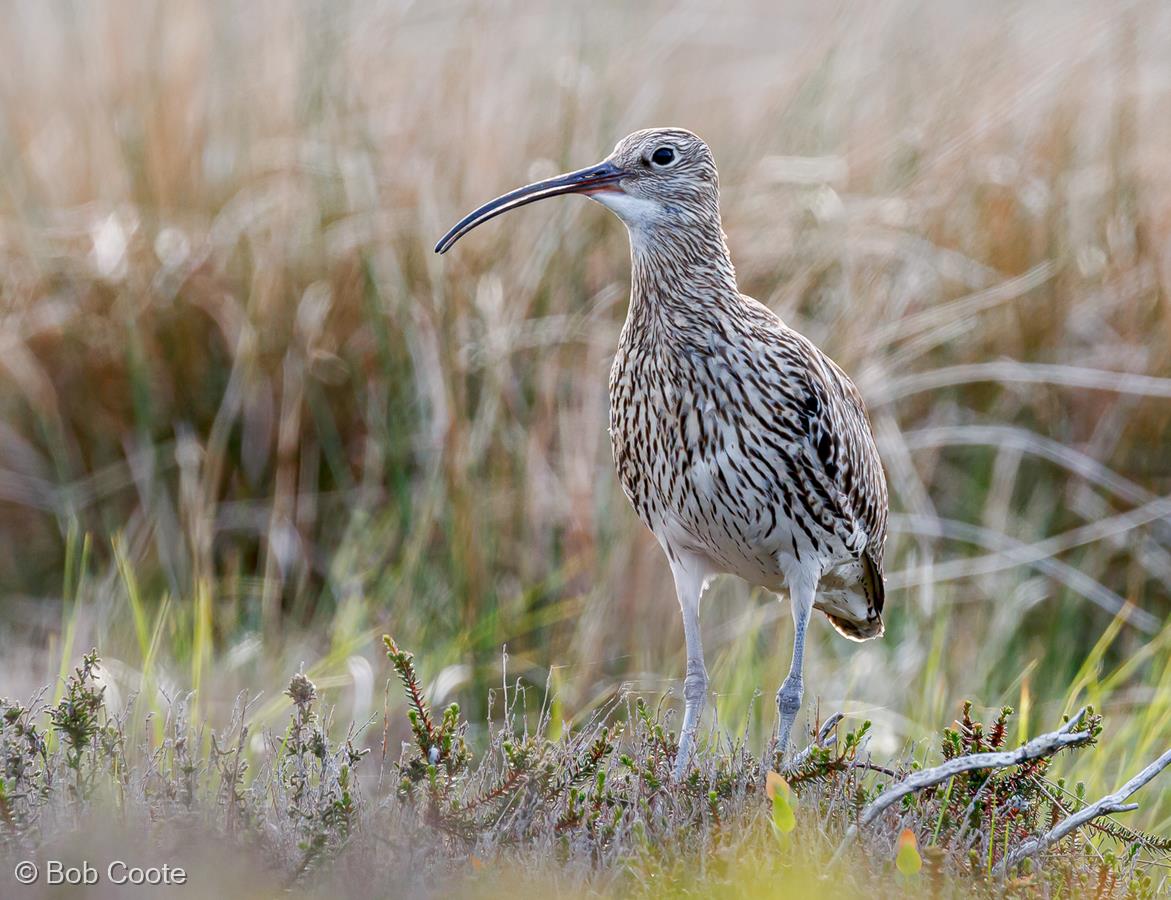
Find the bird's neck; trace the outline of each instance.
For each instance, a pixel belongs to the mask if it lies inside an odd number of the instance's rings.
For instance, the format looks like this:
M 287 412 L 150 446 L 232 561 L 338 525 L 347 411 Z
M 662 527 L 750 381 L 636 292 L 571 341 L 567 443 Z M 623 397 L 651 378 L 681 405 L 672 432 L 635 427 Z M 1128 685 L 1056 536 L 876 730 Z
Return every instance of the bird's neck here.
M 628 330 L 670 330 L 679 325 L 702 330 L 707 319 L 721 318 L 743 303 L 737 284 L 735 272 L 721 226 L 717 222 L 700 225 L 692 224 L 675 228 L 658 228 L 651 232 L 631 230 L 632 266 L 631 306 L 628 317 Z

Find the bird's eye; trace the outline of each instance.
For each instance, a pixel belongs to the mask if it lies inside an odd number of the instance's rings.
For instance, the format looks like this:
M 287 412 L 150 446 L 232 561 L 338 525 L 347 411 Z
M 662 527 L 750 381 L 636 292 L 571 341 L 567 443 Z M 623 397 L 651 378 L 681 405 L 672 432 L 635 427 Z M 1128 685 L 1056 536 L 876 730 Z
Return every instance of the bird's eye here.
M 673 163 L 676 155 L 673 148 L 664 146 L 656 149 L 651 156 L 651 161 L 657 166 L 665 167 Z

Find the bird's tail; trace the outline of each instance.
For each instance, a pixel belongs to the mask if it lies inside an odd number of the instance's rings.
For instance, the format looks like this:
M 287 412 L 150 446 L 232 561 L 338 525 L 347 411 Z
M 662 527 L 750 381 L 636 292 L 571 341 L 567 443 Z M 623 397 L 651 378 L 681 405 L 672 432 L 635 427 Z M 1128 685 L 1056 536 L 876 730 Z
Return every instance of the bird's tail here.
M 827 617 L 838 632 L 847 638 L 856 641 L 863 641 L 882 636 L 884 629 L 882 614 L 885 598 L 885 588 L 881 566 L 868 549 L 862 555 L 859 561 L 861 565 L 861 577 L 858 584 L 866 600 L 866 618 L 845 617 L 826 612 Z

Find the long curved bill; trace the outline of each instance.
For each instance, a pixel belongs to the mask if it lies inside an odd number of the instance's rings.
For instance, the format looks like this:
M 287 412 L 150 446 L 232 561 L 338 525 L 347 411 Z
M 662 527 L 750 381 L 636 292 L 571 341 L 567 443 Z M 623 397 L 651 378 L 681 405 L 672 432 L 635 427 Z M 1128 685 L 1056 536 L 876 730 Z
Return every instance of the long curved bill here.
M 525 186 L 505 194 L 481 206 L 463 218 L 439 240 L 435 247 L 435 253 L 443 254 L 462 236 L 477 226 L 501 214 L 539 200 L 570 193 L 587 194 L 606 189 L 615 189 L 618 183 L 627 173 L 609 161 Z

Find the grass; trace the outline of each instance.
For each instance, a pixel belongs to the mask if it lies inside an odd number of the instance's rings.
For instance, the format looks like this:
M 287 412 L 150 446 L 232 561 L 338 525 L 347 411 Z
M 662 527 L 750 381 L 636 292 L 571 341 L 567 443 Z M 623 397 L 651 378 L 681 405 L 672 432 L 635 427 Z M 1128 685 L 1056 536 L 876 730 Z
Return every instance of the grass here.
M 284 692 L 293 707 L 283 732 L 252 732 L 253 698 L 241 693 L 225 728 L 210 731 L 192 722 L 188 697 L 171 703 L 162 729 L 136 744 L 127 711 L 115 717 L 105 705 L 97 653 L 86 654 L 57 703 L 3 701 L 0 711 L 0 754 L 6 774 L 0 793 L 0 855 L 11 869 L 23 858 L 81 867 L 94 857 L 122 860 L 124 869 L 144 864 L 140 834 L 149 831 L 155 862 L 207 889 L 240 897 L 277 891 L 295 896 L 368 896 L 372 882 L 394 894 L 503 896 L 518 889 L 631 896 L 807 896 L 866 889 L 893 896 L 1047 896 L 1152 897 L 1164 887 L 1158 863 L 1171 849 L 1171 840 L 1134 830 L 1113 818 L 1089 815 L 1080 832 L 1018 862 L 1007 857 L 1088 805 L 1084 787 L 1049 777 L 1058 752 L 1092 753 L 1104 728 L 1093 710 L 1078 711 L 1061 732 L 1032 740 L 1013 763 L 991 760 L 1006 748 L 1013 710 L 1006 708 L 988 725 L 972 720 L 970 703 L 938 745 L 946 765 L 963 765 L 945 778 L 905 757 L 892 768 L 874 763 L 868 748 L 869 721 L 848 730 L 837 716 L 821 725 L 810 749 L 785 766 L 777 754 L 763 766 L 744 740 L 714 734 L 683 781 L 669 777 L 679 745 L 662 711 L 631 695 L 618 696 L 575 731 L 551 738 L 548 696 L 536 710 L 520 681 L 491 713 L 488 744 L 479 759 L 467 742 L 469 726 L 457 703 L 433 710 L 410 654 L 386 637 L 387 657 L 405 696 L 411 735 L 395 762 L 384 715 L 380 758 L 362 747 L 364 726 L 350 726 L 338 740 L 312 680 L 296 672 Z M 266 752 L 247 752 L 258 737 Z
M 518 682 L 555 705 L 550 727 L 569 740 L 621 695 L 657 704 L 684 672 L 682 631 L 666 565 L 615 485 L 605 431 L 606 372 L 623 318 L 629 272 L 622 228 L 582 201 L 535 207 L 481 230 L 440 261 L 429 247 L 459 214 L 507 187 L 600 158 L 623 133 L 652 124 L 681 123 L 709 139 L 720 166 L 725 223 L 742 286 L 824 347 L 857 381 L 870 406 L 892 491 L 888 635 L 861 646 L 813 629 L 806 682 L 810 710 L 872 720 L 868 749 L 879 762 L 930 758 L 936 732 L 971 698 L 977 720 L 1014 706 L 1007 742 L 1015 746 L 1089 703 L 1104 716 L 1103 749 L 1058 759 L 1053 774 L 1101 796 L 1171 745 L 1171 529 L 1168 525 L 1171 423 L 1171 174 L 1165 162 L 1171 106 L 1163 51 L 1171 24 L 1159 5 L 1026 4 L 1010 11 L 896 2 L 848 10 L 751 2 L 717 12 L 695 5 L 497 8 L 469 3 L 399 7 L 358 0 L 326 6 L 137 0 L 119 5 L 34 4 L 11 13 L 0 44 L 0 274 L 0 694 L 60 702 L 84 648 L 100 648 L 104 709 L 158 747 L 179 697 L 194 734 L 227 728 L 241 689 L 258 692 L 244 753 L 254 770 L 274 762 L 260 732 L 282 728 L 292 702 L 278 688 L 303 669 L 341 733 L 386 712 L 390 746 L 410 736 L 397 693 L 386 693 L 380 634 L 390 632 L 418 651 L 422 680 L 437 708 L 458 699 L 476 755 L 490 745 L 489 697 Z M 704 637 L 719 726 L 761 753 L 773 725 L 771 696 L 788 666 L 788 612 L 770 597 L 725 578 L 705 598 Z M 1171 832 L 1171 792 L 1149 789 L 1126 823 L 1157 834 Z

